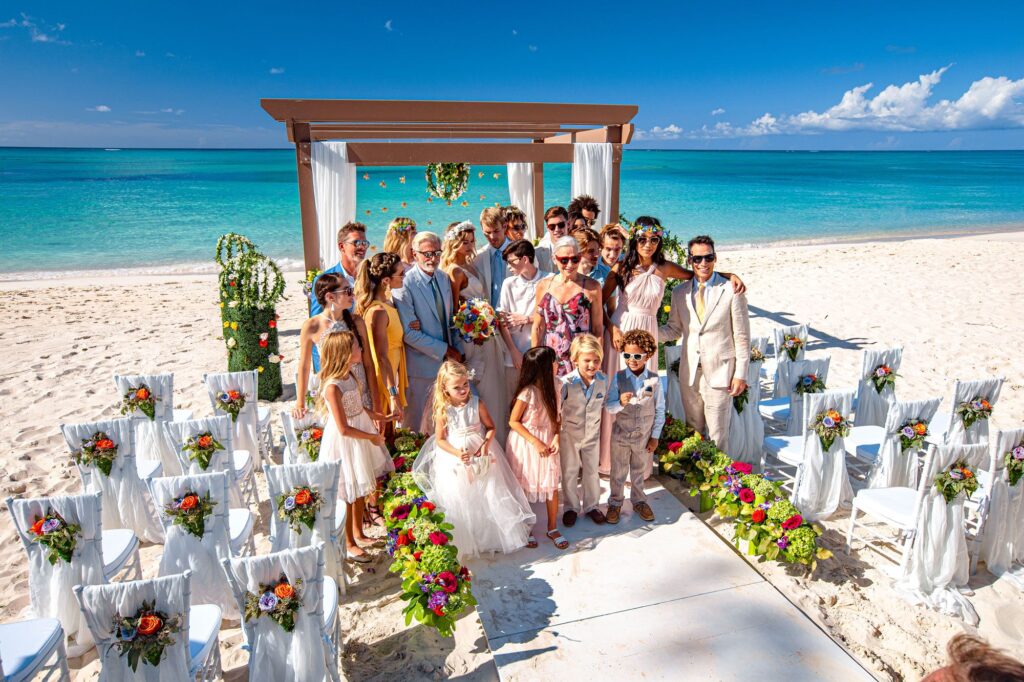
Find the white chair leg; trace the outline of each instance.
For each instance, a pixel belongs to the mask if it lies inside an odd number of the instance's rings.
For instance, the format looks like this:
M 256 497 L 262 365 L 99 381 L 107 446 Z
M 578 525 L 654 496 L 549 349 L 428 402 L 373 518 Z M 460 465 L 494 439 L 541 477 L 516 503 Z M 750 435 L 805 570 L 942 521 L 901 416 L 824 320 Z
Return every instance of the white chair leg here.
M 845 552 L 848 557 L 850 554 L 855 531 L 855 522 L 858 511 L 855 502 L 851 508 L 850 519 L 846 540 Z
M 67 661 L 67 655 L 64 641 L 65 637 L 62 634 L 57 647 L 58 664 L 60 675 L 60 682 L 71 682 L 70 672 Z

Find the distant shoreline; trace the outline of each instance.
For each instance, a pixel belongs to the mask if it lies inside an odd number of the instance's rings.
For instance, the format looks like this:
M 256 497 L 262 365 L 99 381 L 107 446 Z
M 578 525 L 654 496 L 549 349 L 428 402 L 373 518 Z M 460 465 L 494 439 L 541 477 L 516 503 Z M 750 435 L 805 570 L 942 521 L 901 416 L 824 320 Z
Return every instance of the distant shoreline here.
M 930 153 L 1024 153 L 1024 148 L 988 148 L 966 149 L 935 148 L 909 149 L 751 149 L 697 148 L 689 147 L 683 148 L 643 147 L 630 143 L 623 146 L 623 151 L 719 153 L 724 152 L 744 154 L 790 153 L 799 154 L 833 153 L 856 154 L 895 154 Z M 0 150 L 39 150 L 110 151 L 158 151 L 227 152 L 231 151 L 248 152 L 271 152 L 294 151 L 294 145 L 286 144 L 279 147 L 261 147 L 257 148 L 241 147 L 79 147 L 57 146 L 0 146 Z

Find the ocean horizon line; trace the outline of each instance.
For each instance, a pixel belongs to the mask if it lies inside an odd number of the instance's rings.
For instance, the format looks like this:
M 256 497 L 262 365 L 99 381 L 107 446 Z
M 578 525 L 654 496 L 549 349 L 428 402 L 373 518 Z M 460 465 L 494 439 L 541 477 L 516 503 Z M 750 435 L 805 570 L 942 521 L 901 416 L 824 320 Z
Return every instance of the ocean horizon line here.
M 801 154 L 834 153 L 861 154 L 973 153 L 1024 153 L 1024 147 L 1014 148 L 966 148 L 874 149 L 743 149 L 680 147 L 639 147 L 629 143 L 623 145 L 623 151 L 719 153 L 754 154 L 786 153 Z M 0 145 L 0 150 L 38 150 L 57 151 L 61 150 L 82 151 L 166 151 L 221 152 L 237 151 L 244 152 L 277 152 L 294 150 L 294 144 L 288 144 L 278 147 L 134 147 L 80 146 Z M 418 142 L 415 140 L 401 139 L 401 143 Z M 416 163 L 409 166 L 389 166 L 389 168 L 404 167 L 416 167 Z M 452 143 L 472 142 L 474 140 L 459 140 Z M 380 138 L 386 142 L 389 138 Z M 476 164 L 488 166 L 493 164 Z

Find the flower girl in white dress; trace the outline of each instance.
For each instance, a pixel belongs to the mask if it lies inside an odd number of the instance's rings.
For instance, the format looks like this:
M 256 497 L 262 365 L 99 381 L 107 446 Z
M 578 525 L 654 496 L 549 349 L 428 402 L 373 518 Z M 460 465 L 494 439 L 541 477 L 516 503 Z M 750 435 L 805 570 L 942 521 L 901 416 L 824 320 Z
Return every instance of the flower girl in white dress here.
M 352 332 L 333 330 L 323 336 L 319 345 L 321 364 L 318 409 L 326 418 L 318 461 L 340 461 L 338 500 L 348 505 L 345 530 L 348 559 L 363 564 L 371 560 L 357 542 L 372 543 L 373 539 L 363 533 L 362 522 L 365 496 L 376 490 L 378 476 L 394 469 L 392 461 L 384 447 L 384 438 L 376 429 L 371 419 L 386 421 L 391 417 L 367 412 L 363 406 L 361 388 L 351 372 L 351 359 L 356 340 Z
M 500 448 L 494 443 L 495 427 L 486 407 L 470 390 L 468 369 L 461 363 L 446 361 L 441 366 L 434 388 L 433 411 L 435 434 L 423 446 L 412 469 L 416 482 L 431 501 L 438 505 L 454 528 L 452 532 L 461 556 L 472 557 L 487 553 L 514 551 L 526 545 L 535 517 Z

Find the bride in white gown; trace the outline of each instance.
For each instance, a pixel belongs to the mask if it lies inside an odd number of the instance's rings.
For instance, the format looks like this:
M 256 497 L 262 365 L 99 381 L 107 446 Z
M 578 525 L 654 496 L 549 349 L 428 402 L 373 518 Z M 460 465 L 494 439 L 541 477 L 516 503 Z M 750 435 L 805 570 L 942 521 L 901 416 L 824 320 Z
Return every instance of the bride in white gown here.
M 481 345 L 464 342 L 465 364 L 472 370 L 474 375 L 471 380 L 474 391 L 487 408 L 495 423 L 497 445 L 503 449 L 508 435 L 509 403 L 500 335 L 496 335 Z M 453 223 L 445 233 L 441 268 L 450 276 L 454 296 L 465 300 L 477 298 L 487 301 L 489 297 L 481 278 L 472 265 L 476 255 L 476 248 L 473 224 L 467 222 Z
M 470 393 L 468 369 L 460 363 L 447 361 L 442 364 L 435 384 L 433 400 L 434 435 L 426 441 L 416 459 L 413 470 L 414 478 L 427 497 L 445 513 L 446 520 L 453 525 L 453 540 L 463 558 L 496 552 L 510 553 L 526 545 L 536 518 L 502 451 L 488 435 L 494 426 L 485 405 Z

